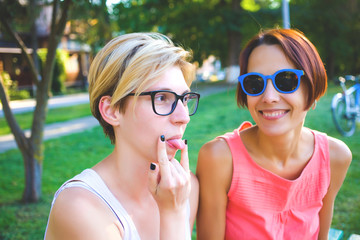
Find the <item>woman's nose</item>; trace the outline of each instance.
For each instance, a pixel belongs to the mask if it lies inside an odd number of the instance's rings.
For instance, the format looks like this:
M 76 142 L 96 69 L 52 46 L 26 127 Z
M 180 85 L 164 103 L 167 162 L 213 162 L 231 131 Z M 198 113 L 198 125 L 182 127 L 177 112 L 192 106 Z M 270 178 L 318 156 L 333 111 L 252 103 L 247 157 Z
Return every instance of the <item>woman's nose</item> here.
M 269 103 L 275 102 L 279 101 L 280 97 L 280 93 L 276 90 L 271 79 L 267 79 L 267 84 L 266 89 L 265 89 L 263 94 L 262 95 L 263 101 Z
M 182 101 L 179 98 L 178 101 L 173 113 L 171 114 L 172 118 L 173 121 L 176 122 L 184 124 L 186 124 L 190 121 L 189 110 L 188 112 L 188 107 L 184 105 Z

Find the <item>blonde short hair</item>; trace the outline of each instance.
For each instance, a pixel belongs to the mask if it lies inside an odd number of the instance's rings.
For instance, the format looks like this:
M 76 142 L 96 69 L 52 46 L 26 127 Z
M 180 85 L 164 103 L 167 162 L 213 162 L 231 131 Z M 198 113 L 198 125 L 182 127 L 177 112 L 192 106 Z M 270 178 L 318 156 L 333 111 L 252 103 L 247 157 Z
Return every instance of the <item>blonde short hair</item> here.
M 132 33 L 125 34 L 115 38 L 105 45 L 103 49 L 98 52 L 90 67 L 88 79 L 89 83 L 89 87 L 90 107 L 93 114 L 103 128 L 105 135 L 109 137 L 112 143 L 115 143 L 114 128 L 103 119 L 98 108 L 100 99 L 104 96 L 111 96 L 111 103 L 112 107 L 119 107 L 119 111 L 125 111 L 125 97 L 130 93 L 135 91 L 136 96 L 143 91 L 156 83 L 159 76 L 168 68 L 174 66 L 179 66 L 189 87 L 195 76 L 194 66 L 189 61 L 191 54 L 180 47 L 175 46 L 169 38 L 159 33 Z

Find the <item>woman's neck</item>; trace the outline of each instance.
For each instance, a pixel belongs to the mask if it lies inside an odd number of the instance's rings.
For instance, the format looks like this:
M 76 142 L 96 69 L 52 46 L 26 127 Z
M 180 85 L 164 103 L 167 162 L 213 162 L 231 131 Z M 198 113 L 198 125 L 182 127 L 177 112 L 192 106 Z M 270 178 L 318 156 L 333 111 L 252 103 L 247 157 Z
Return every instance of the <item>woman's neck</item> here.
M 128 150 L 130 149 L 122 149 L 121 147 L 115 146 L 114 151 L 103 160 L 96 165 L 95 165 L 93 169 L 98 172 L 98 173 L 113 192 L 120 192 L 126 195 L 131 198 L 135 201 L 144 198 L 148 197 L 150 193 L 148 190 L 148 174 L 150 163 L 148 163 L 148 160 L 143 158 L 136 153 Z
M 295 160 L 299 158 L 304 155 L 304 146 L 308 146 L 307 142 L 311 139 L 312 135 L 310 131 L 302 126 L 299 127 L 291 131 L 284 134 L 275 136 L 271 135 L 267 135 L 255 126 L 242 137 L 244 144 L 251 155 L 254 156 L 254 159 L 263 159 L 272 162 L 276 165 L 282 166 L 286 166 L 289 160 Z
M 259 131 L 260 130 L 256 127 L 242 136 L 245 146 L 253 160 L 259 165 L 275 174 L 287 179 L 294 179 L 299 176 L 313 154 L 314 148 L 314 139 L 312 134 L 307 128 L 302 128 L 297 131 L 295 130 L 285 135 L 273 136 L 266 135 Z
M 261 149 L 264 155 L 270 160 L 282 165 L 286 165 L 287 161 L 298 154 L 298 149 L 301 132 L 302 131 L 294 130 L 290 132 L 283 135 L 275 136 L 268 136 L 263 134 L 259 131 L 257 131 L 257 137 L 259 149 Z

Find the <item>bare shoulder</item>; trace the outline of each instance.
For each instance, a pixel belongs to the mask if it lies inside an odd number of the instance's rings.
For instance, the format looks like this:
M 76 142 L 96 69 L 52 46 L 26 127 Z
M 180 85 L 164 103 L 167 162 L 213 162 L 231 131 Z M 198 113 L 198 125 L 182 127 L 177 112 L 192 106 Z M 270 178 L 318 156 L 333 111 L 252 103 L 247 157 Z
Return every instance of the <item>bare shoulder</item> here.
M 197 167 L 197 172 L 196 172 L 200 182 L 200 189 L 202 186 L 202 180 L 204 180 L 208 183 L 216 184 L 221 184 L 227 191 L 230 185 L 232 176 L 232 157 L 230 149 L 226 142 L 223 138 L 217 138 L 204 144 L 201 148 L 199 152 Z
M 198 239 L 224 239 L 225 233 L 226 212 L 226 208 L 228 200 L 227 195 L 230 188 L 232 177 L 232 157 L 230 149 L 223 138 L 217 138 L 203 145 L 199 152 L 196 174 L 199 180 L 200 189 L 199 200 L 199 208 L 197 218 L 197 235 Z
M 345 143 L 337 139 L 328 136 L 329 147 L 330 161 L 330 168 L 331 174 L 330 187 L 328 193 L 330 199 L 334 199 L 342 184 L 346 176 L 346 174 L 352 160 L 352 154 L 350 150 Z
M 122 239 L 122 234 L 123 230 L 120 223 L 116 219 L 114 215 L 101 199 L 99 199 L 96 195 L 85 189 L 76 187 L 72 187 L 64 190 L 60 193 L 54 204 L 50 213 L 49 222 L 46 239 Z
M 201 148 L 199 152 L 199 158 L 204 156 L 207 162 L 211 162 L 211 164 L 218 164 L 223 163 L 223 162 L 232 158 L 231 153 L 231 152 L 228 145 L 225 140 L 225 139 L 221 138 L 217 138 L 204 144 Z
M 346 144 L 340 140 L 335 138 L 331 137 L 328 136 L 329 147 L 329 151 L 331 164 L 332 165 L 336 167 L 346 167 L 346 168 L 350 165 L 352 158 L 352 154 L 350 150 Z

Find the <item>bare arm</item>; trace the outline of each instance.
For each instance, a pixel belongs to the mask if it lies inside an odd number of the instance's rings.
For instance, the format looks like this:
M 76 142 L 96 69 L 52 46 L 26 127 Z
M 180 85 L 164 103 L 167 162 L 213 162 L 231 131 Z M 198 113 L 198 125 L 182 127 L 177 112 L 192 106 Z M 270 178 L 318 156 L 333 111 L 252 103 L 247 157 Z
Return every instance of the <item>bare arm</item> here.
M 227 195 L 231 182 L 232 176 L 232 157 L 229 149 L 224 139 L 217 139 L 206 144 L 200 149 L 197 166 L 197 175 L 199 182 L 200 188 L 199 207 L 197 217 L 197 236 L 199 240 L 206 239 L 206 240 L 219 239 L 224 239 L 225 234 Z
M 78 240 L 82 239 L 93 240 L 112 239 L 121 240 L 123 235 L 123 229 L 121 225 L 107 206 L 97 196 L 85 189 L 73 187 L 62 191 L 54 204 L 50 214 L 48 227 L 45 239 L 47 240 L 68 239 Z
M 323 206 L 319 214 L 320 220 L 320 225 L 319 240 L 328 239 L 328 234 L 331 224 L 333 214 L 334 202 L 337 194 L 345 178 L 348 169 L 352 159 L 352 155 L 348 147 L 342 142 L 338 140 L 333 138 L 329 138 L 330 164 L 331 175 L 330 184 L 328 191 L 326 195 L 323 200 Z

